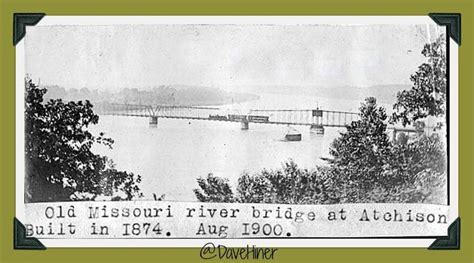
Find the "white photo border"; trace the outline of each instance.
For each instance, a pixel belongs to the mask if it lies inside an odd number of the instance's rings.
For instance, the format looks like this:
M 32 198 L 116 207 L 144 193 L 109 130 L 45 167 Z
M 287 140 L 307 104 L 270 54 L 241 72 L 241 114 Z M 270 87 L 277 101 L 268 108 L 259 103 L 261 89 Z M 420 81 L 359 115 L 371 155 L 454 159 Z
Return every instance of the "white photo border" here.
M 46 25 L 117 25 L 176 24 L 281 24 L 289 25 L 306 24 L 362 25 L 379 24 L 436 24 L 428 15 L 424 16 L 51 16 L 47 15 L 35 26 Z M 226 239 L 212 240 L 216 243 L 227 246 L 240 246 L 253 245 L 263 247 L 413 247 L 427 248 L 435 239 L 431 238 L 370 238 L 330 239 L 307 238 L 299 239 Z M 458 44 L 446 35 L 449 42 L 449 127 L 449 195 L 451 211 L 456 214 L 450 217 L 456 219 L 459 213 L 458 198 L 458 101 Z M 16 216 L 21 222 L 25 217 L 24 192 L 24 133 L 24 99 L 25 51 L 24 39 L 16 45 L 16 187 Z M 208 239 L 168 239 L 161 239 L 98 239 L 38 239 L 47 247 L 190 247 L 201 247 L 209 241 Z

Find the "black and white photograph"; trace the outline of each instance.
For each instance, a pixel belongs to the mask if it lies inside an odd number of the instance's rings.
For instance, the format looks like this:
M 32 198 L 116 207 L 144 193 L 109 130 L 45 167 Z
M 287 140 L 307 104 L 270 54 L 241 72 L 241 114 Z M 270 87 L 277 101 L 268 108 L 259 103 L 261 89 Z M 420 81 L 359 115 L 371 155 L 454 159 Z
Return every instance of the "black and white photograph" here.
M 445 27 L 432 22 L 396 23 L 363 23 L 347 20 L 341 23 L 272 21 L 234 22 L 231 18 L 217 24 L 195 19 L 188 22 L 132 23 L 62 24 L 46 23 L 28 27 L 22 45 L 24 72 L 16 78 L 22 80 L 22 98 L 24 163 L 23 171 L 17 171 L 22 178 L 22 197 L 24 205 L 51 204 L 38 214 L 51 218 L 66 211 L 47 208 L 62 203 L 69 207 L 86 202 L 86 213 L 89 218 L 113 216 L 115 212 L 119 218 L 147 216 L 146 207 L 138 215 L 126 204 L 156 204 L 163 208 L 148 211 L 156 217 L 172 217 L 181 222 L 172 204 L 189 204 L 182 216 L 189 218 L 212 211 L 207 206 L 218 205 L 221 219 L 235 217 L 237 222 L 243 209 L 231 209 L 247 206 L 252 217 L 276 223 L 258 205 L 272 206 L 271 215 L 292 215 L 292 231 L 274 226 L 267 236 L 295 237 L 303 230 L 298 230 L 298 208 L 342 206 L 361 208 L 356 217 L 358 221 L 378 220 L 376 210 L 362 209 L 365 204 L 382 205 L 390 216 L 389 220 L 380 212 L 385 221 L 421 222 L 446 229 L 453 219 L 437 208 L 450 206 L 450 185 L 456 175 L 449 172 L 450 111 L 449 72 L 449 36 Z M 206 238 L 212 234 L 212 228 L 198 223 L 189 233 L 176 236 Z M 244 223 L 244 230 L 228 228 L 228 233 L 217 237 L 245 237 L 247 229 Z M 424 212 L 396 210 L 410 205 L 424 208 Z M 249 234 L 265 231 L 264 227 L 249 224 Z M 90 207 L 95 203 L 117 205 L 122 208 L 115 211 L 104 206 Z M 319 216 L 305 210 L 305 223 Z M 342 208 L 335 216 L 341 221 L 346 219 Z M 27 228 L 34 235 L 43 235 L 38 228 Z M 93 228 L 92 232 L 108 235 L 107 231 Z M 396 231 L 382 230 L 396 237 Z M 174 231 L 162 231 L 173 238 Z M 352 229 L 364 237 L 363 230 Z M 428 232 L 429 226 L 418 227 Z M 345 234 L 331 233 L 337 238 Z M 315 238 L 319 233 L 307 233 Z M 438 207 L 430 213 L 429 207 Z

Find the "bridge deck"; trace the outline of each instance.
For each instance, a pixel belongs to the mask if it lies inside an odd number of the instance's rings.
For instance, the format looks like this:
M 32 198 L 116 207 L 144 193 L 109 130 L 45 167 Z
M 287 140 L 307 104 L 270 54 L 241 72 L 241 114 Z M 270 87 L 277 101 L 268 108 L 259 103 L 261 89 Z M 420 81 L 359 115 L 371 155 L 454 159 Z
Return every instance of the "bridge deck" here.
M 276 109 L 270 110 L 266 109 L 258 110 L 250 110 L 246 115 L 237 110 L 223 109 L 215 107 L 185 106 L 141 105 L 119 104 L 111 104 L 97 108 L 98 114 L 121 116 L 144 117 L 151 117 L 175 119 L 233 122 L 242 122 L 266 124 L 281 125 L 290 125 L 309 126 L 314 125 L 328 127 L 345 127 L 361 117 L 357 113 L 342 111 L 337 111 L 314 109 Z M 406 128 L 390 126 L 386 128 L 398 131 L 414 132 L 414 128 Z
M 233 122 L 237 123 L 242 122 L 237 120 L 225 120 L 213 119 L 202 117 L 193 117 L 171 116 L 159 116 L 155 116 L 159 118 L 173 119 L 196 120 L 208 121 L 225 122 Z M 293 122 L 283 122 L 271 121 L 265 122 L 251 121 L 247 121 L 250 123 L 266 124 L 281 125 L 309 126 L 314 125 L 316 123 Z M 147 118 L 152 117 L 147 114 L 119 113 L 110 113 L 105 115 L 117 116 L 138 117 L 143 117 Z M 387 129 L 396 130 L 399 132 L 416 132 L 416 130 L 412 128 L 404 128 L 392 126 L 387 126 Z M 325 124 L 321 126 L 328 127 L 345 127 L 346 125 L 329 124 Z
M 188 116 L 190 117 L 176 116 L 163 116 L 157 115 L 156 117 L 160 118 L 173 119 L 199 120 L 209 121 L 224 122 L 234 122 L 239 123 L 243 121 L 237 120 L 230 120 L 214 119 L 202 117 L 194 117 Z M 298 122 L 286 122 L 280 121 L 282 122 L 274 121 L 263 122 L 261 121 L 252 121 L 250 120 L 246 122 L 253 123 L 263 124 L 284 125 L 309 126 L 314 125 L 316 124 L 314 123 Z M 123 113 L 121 114 L 104 114 L 107 115 L 117 116 L 140 117 L 146 117 L 148 118 L 152 116 L 145 114 L 131 114 Z M 329 124 L 325 124 L 321 126 L 332 127 L 345 127 L 345 125 Z

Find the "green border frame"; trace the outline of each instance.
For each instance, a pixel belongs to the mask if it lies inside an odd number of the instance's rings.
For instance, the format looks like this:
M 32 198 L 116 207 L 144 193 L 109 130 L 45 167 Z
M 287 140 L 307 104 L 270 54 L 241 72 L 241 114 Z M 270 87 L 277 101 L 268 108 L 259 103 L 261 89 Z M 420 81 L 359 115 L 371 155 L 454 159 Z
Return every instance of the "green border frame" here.
M 195 262 L 201 260 L 199 256 L 199 248 L 159 248 L 57 249 L 51 248 L 45 251 L 31 250 L 14 250 L 12 221 L 15 215 L 15 58 L 15 50 L 11 41 L 13 33 L 13 13 L 43 12 L 49 15 L 427 15 L 432 12 L 441 13 L 462 13 L 462 24 L 463 42 L 459 49 L 459 203 L 460 210 L 459 215 L 463 220 L 460 250 L 396 249 L 283 248 L 279 249 L 273 261 L 278 262 L 444 262 L 474 262 L 473 254 L 472 223 L 473 180 L 471 174 L 474 170 L 472 158 L 474 144 L 471 135 L 473 131 L 472 116 L 474 105 L 471 101 L 474 97 L 474 64 L 473 40 L 474 26 L 474 4 L 472 0 L 387 0 L 383 1 L 369 0 L 197 0 L 72 0 L 68 1 L 48 0 L 0 0 L 0 37 L 1 41 L 0 54 L 0 150 L 1 154 L 0 163 L 1 174 L 0 185 L 1 208 L 0 219 L 0 262 L 110 262 L 160 262 Z

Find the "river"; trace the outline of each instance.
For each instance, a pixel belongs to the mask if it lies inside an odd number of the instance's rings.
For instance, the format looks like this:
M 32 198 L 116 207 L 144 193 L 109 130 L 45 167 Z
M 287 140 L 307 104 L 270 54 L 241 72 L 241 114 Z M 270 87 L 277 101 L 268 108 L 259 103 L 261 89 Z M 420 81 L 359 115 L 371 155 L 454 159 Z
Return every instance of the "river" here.
M 105 132 L 106 136 L 110 137 L 115 141 L 112 151 L 99 145 L 93 149 L 96 153 L 105 155 L 113 159 L 118 169 L 140 174 L 143 180 L 140 186 L 145 199 L 153 199 L 153 192 L 158 196 L 165 194 L 165 200 L 188 201 L 197 201 L 192 190 L 198 187 L 196 178 L 205 176 L 210 173 L 219 176 L 228 178 L 234 189 L 238 178 L 243 172 L 255 173 L 264 169 L 279 169 L 284 161 L 292 159 L 302 168 L 312 169 L 316 165 L 325 163 L 320 157 L 329 157 L 329 146 L 344 128 L 326 128 L 324 136 L 311 133 L 308 126 L 296 126 L 295 128 L 302 133 L 302 141 L 288 142 L 282 140 L 288 128 L 283 125 L 275 125 L 251 123 L 249 130 L 241 130 L 240 123 L 173 119 L 159 119 L 157 127 L 150 127 L 148 118 L 138 117 L 100 116 L 99 124 L 92 128 L 93 133 Z M 308 96 L 260 94 L 260 99 L 235 105 L 225 106 L 244 111 L 249 108 L 258 109 L 311 109 L 317 106 L 325 110 L 357 111 L 360 101 L 326 99 Z

